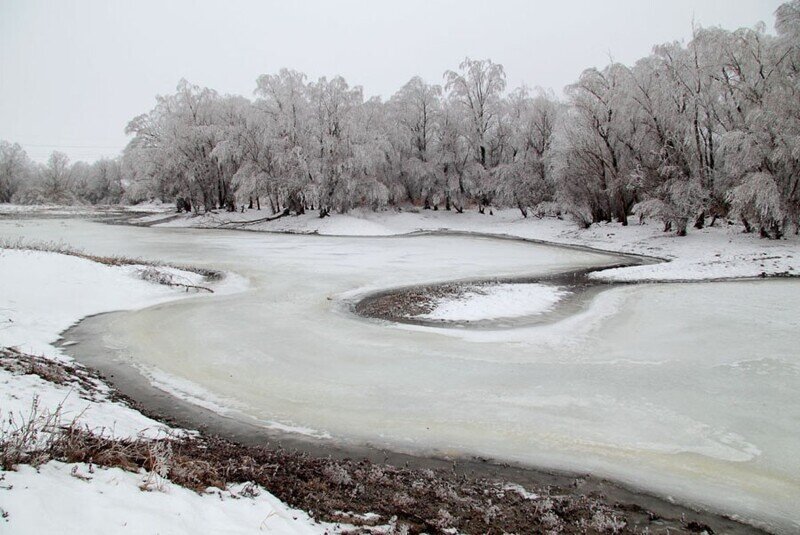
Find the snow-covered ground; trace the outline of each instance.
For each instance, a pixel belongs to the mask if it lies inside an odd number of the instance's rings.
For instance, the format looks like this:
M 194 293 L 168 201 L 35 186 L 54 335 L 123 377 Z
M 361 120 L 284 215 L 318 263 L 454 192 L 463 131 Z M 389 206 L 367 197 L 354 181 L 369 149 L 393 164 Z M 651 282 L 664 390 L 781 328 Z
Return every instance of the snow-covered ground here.
M 289 509 L 263 489 L 256 489 L 255 496 L 243 496 L 241 485 L 202 495 L 162 480 L 153 491 L 144 491 L 139 488 L 152 474 L 126 472 L 117 468 L 103 469 L 83 464 L 69 465 L 52 461 L 37 469 L 22 465 L 14 472 L 0 472 L 0 530 L 21 534 L 56 533 L 108 533 L 123 529 L 131 533 L 239 533 L 263 530 L 276 533 L 321 533 L 327 527 L 314 523 L 304 512 Z M 0 347 L 16 347 L 25 352 L 64 362 L 71 360 L 53 345 L 60 332 L 85 316 L 113 310 L 140 308 L 164 302 L 199 295 L 185 290 L 141 280 L 144 266 L 112 267 L 73 256 L 49 252 L 0 249 Z M 154 437 L 183 431 L 169 428 L 108 397 L 108 390 L 99 384 L 99 394 L 86 399 L 75 386 L 54 384 L 32 374 L 16 374 L 0 368 L 0 409 L 4 421 L 25 422 L 35 402 L 39 415 L 55 412 L 60 406 L 62 422 L 76 420 L 95 432 L 118 437 Z M 199 274 L 159 267 L 186 284 L 205 284 Z M 216 283 L 216 290 L 236 291 L 236 284 Z
M 756 234 L 743 234 L 741 225 L 718 221 L 716 225 L 699 230 L 691 229 L 685 238 L 662 232 L 660 222 L 650 221 L 643 225 L 632 223 L 625 227 L 617 223 L 598 224 L 584 230 L 568 219 L 543 218 L 522 218 L 518 210 L 497 210 L 493 216 L 472 211 L 459 214 L 454 212 L 425 210 L 403 211 L 355 211 L 349 214 L 338 214 L 321 219 L 313 211 L 305 215 L 283 217 L 275 221 L 252 224 L 236 223 L 257 219 L 266 215 L 267 211 L 248 210 L 244 213 L 215 213 L 198 216 L 185 214 L 162 224 L 171 227 L 216 227 L 285 232 L 317 233 L 324 235 L 381 236 L 404 234 L 412 232 L 446 230 L 495 234 L 663 258 L 670 262 L 602 271 L 593 277 L 610 281 L 655 281 L 720 279 L 782 274 L 800 275 L 800 237 L 793 235 L 781 240 L 762 239 Z
M 139 489 L 147 475 L 128 472 L 118 468 L 91 468 L 85 464 L 68 464 L 52 461 L 37 469 L 24 465 L 14 472 L 0 472 L 0 506 L 10 516 L 0 521 L 0 531 L 18 534 L 71 533 L 107 535 L 111 533 L 152 534 L 250 533 L 315 534 L 331 531 L 333 527 L 313 522 L 305 512 L 288 508 L 268 492 L 245 485 L 235 485 L 223 490 L 212 488 L 202 495 L 164 480 L 153 490 Z
M 467 286 L 458 294 L 434 299 L 432 311 L 413 317 L 425 319 L 453 321 L 476 321 L 536 315 L 549 311 L 557 303 L 566 296 L 568 292 L 556 286 L 541 284 L 493 284 Z
M 130 266 L 112 267 L 68 255 L 38 251 L 0 249 L 0 279 L 3 289 L 0 298 L 0 347 L 17 347 L 21 351 L 63 361 L 70 360 L 51 344 L 57 341 L 59 333 L 85 316 L 113 310 L 140 308 L 190 295 L 170 287 L 140 280 L 139 271 L 145 267 Z M 164 430 L 163 426 L 117 403 L 88 401 L 77 396 L 70 387 L 54 385 L 32 375 L 14 375 L 0 369 L 0 381 L 3 386 L 0 396 L 0 406 L 4 414 L 28 414 L 34 393 L 39 396 L 41 407 L 53 409 L 63 401 L 63 417 L 68 421 L 82 413 L 82 419 L 89 427 L 110 429 L 118 437 L 134 436 L 145 430 Z M 199 284 L 203 278 L 195 273 L 183 272 L 182 277 L 191 284 Z

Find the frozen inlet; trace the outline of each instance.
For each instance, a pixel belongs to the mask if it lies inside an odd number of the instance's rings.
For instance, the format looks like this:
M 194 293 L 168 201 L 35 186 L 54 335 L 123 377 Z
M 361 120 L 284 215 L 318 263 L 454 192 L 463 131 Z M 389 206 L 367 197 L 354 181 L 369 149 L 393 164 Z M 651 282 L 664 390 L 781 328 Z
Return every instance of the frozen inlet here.
M 327 433 L 338 439 L 376 444 L 398 450 L 452 455 L 473 454 L 529 464 L 592 472 L 682 500 L 705 504 L 789 532 L 797 529 L 800 468 L 792 452 L 800 451 L 800 365 L 797 360 L 799 283 L 794 280 L 614 286 L 598 293 L 581 308 L 553 324 L 500 330 L 446 329 L 368 321 L 335 312 L 342 299 L 382 289 L 460 279 L 536 276 L 618 263 L 611 255 L 511 241 L 461 236 L 426 236 L 403 238 L 352 238 L 116 227 L 73 221 L 39 221 L 20 226 L 3 226 L 5 235 L 60 235 L 72 245 L 103 254 L 117 253 L 231 270 L 248 278 L 251 286 L 241 294 L 218 294 L 85 320 L 84 330 L 100 344 L 94 347 L 84 341 L 68 349 L 72 354 L 88 351 L 161 372 L 160 377 L 176 377 L 209 398 L 233 407 L 229 416 Z

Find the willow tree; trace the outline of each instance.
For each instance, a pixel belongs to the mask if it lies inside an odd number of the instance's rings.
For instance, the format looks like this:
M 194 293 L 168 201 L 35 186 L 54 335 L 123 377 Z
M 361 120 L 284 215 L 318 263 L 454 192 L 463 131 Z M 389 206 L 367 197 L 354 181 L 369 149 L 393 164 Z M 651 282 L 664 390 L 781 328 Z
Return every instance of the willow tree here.
M 487 150 L 491 136 L 495 134 L 501 110 L 501 96 L 506 87 L 506 78 L 503 66 L 488 59 L 474 60 L 467 58 L 459 64 L 459 71 L 447 70 L 444 75 L 446 81 L 445 88 L 450 94 L 453 101 L 457 103 L 463 116 L 466 136 L 475 151 L 475 158 L 483 167 L 487 167 Z

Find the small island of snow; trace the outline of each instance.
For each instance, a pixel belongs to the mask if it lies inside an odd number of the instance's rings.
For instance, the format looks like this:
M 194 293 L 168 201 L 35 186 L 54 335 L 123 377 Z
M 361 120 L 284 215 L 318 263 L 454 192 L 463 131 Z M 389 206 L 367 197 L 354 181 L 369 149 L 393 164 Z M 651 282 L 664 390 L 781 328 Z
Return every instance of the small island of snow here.
M 476 321 L 537 315 L 550 311 L 561 299 L 567 296 L 570 292 L 558 286 L 536 283 L 504 283 L 488 285 L 466 285 L 460 293 L 434 299 L 432 311 L 415 316 L 414 318 L 450 321 Z

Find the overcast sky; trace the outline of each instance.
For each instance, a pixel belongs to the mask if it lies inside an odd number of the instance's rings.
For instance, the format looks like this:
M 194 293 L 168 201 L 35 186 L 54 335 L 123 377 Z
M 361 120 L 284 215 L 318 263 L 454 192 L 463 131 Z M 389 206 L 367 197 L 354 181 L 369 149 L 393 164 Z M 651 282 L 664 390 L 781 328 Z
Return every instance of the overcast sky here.
M 172 92 L 180 78 L 224 92 L 251 96 L 257 75 L 288 67 L 305 72 L 312 79 L 340 74 L 352 85 L 363 85 L 366 95 L 389 96 L 415 74 L 439 84 L 444 70 L 456 67 L 464 57 L 489 58 L 504 65 L 510 87 L 521 85 L 550 87 L 558 91 L 575 80 L 584 68 L 605 65 L 610 58 L 628 64 L 649 53 L 653 44 L 690 38 L 692 23 L 733 29 L 763 21 L 772 29 L 773 14 L 781 0 L 620 0 L 516 1 L 490 0 L 308 1 L 74 1 L 0 0 L 0 138 L 21 143 L 31 157 L 42 162 L 53 149 L 64 151 L 74 160 L 116 155 L 128 141 L 123 131 L 129 119 L 154 107 L 154 95 Z

